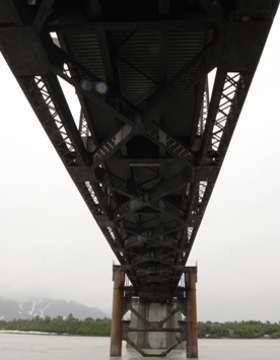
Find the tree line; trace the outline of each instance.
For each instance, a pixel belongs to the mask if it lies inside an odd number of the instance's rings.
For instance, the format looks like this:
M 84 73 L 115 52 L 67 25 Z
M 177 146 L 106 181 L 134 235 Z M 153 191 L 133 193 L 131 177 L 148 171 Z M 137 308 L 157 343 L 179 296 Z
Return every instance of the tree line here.
M 254 338 L 280 338 L 280 322 L 276 323 L 256 321 L 227 322 L 223 323 L 215 322 L 198 322 L 198 333 L 200 338 L 243 338 L 247 339 Z
M 80 320 L 74 317 L 71 314 L 66 318 L 59 316 L 55 318 L 45 317 L 46 318 L 36 317 L 29 319 L 20 319 L 9 321 L 0 320 L 0 330 L 34 331 L 61 334 L 88 336 L 110 336 L 110 332 L 111 320 L 107 318 L 101 319 L 96 319 L 88 318 L 84 320 Z M 198 336 L 201 338 L 244 338 L 248 339 L 253 338 L 280 338 L 280 322 L 276 323 L 255 321 L 227 322 L 223 323 L 206 321 L 208 322 L 198 322 Z
M 111 320 L 106 318 L 102 319 L 96 319 L 88 318 L 84 320 L 80 320 L 74 317 L 70 314 L 66 319 L 60 316 L 53 318 L 47 317 L 49 316 L 43 318 L 39 317 L 35 317 L 31 319 L 20 319 L 9 321 L 0 321 L 0 329 L 3 330 L 31 331 L 46 332 L 50 333 L 63 334 L 75 335 L 92 336 L 109 336 L 110 332 Z

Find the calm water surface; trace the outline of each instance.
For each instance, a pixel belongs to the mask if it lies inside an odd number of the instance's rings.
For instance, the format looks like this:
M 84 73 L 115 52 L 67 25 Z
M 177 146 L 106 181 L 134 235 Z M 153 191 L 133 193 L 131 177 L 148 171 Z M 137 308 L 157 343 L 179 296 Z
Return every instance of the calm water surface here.
M 109 360 L 108 352 L 109 350 L 109 338 L 76 337 L 58 336 L 34 335 L 10 334 L 0 334 L 0 359 L 3 360 Z M 280 340 L 199 340 L 200 360 L 280 360 Z M 126 351 L 124 343 L 123 346 L 124 354 L 121 360 L 137 360 L 142 357 L 131 351 Z M 185 354 L 181 351 L 174 351 L 166 358 L 169 360 L 180 360 L 185 359 Z

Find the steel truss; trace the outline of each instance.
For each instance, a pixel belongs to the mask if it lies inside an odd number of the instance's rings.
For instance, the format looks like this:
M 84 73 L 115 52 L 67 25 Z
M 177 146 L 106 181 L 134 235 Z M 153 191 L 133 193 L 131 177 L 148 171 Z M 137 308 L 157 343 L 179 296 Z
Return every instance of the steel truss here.
M 278 4 L 278 0 L 233 1 L 226 5 L 224 1 L 199 1 L 197 6 L 191 0 L 175 6 L 169 2 L 158 1 L 158 6 L 142 4 L 138 12 L 128 4 L 123 12 L 105 6 L 104 1 L 89 1 L 68 7 L 63 2 L 53 1 L 16 2 L 10 0 L 0 3 L 0 42 L 2 52 L 62 161 L 107 240 L 131 280 L 135 294 L 141 298 L 157 301 L 165 301 L 172 298 L 195 239 L 252 80 Z M 74 87 L 80 104 L 80 119 L 75 119 L 71 112 L 68 99 L 63 87 L 63 81 Z M 209 75 L 216 68 L 214 87 L 210 89 Z

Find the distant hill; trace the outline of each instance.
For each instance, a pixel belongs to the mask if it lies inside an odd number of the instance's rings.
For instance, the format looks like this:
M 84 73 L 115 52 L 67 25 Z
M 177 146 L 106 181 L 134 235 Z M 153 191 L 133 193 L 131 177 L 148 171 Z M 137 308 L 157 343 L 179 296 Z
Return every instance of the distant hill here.
M 36 316 L 45 317 L 45 316 L 54 317 L 58 316 L 67 317 L 70 313 L 75 317 L 80 319 L 84 319 L 89 317 L 94 319 L 99 318 L 103 318 L 107 316 L 100 309 L 93 307 L 89 307 L 74 301 L 56 300 L 37 298 L 39 299 L 34 298 L 24 301 L 18 301 L 2 298 L 0 298 L 0 320 L 26 319 L 30 319 Z

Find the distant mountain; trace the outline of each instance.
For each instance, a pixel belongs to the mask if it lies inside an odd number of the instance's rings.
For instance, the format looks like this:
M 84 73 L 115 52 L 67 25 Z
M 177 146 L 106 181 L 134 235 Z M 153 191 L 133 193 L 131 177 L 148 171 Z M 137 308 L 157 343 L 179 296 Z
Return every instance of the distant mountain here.
M 93 307 L 89 307 L 74 301 L 56 300 L 37 298 L 39 299 L 34 298 L 25 301 L 19 302 L 10 299 L 0 298 L 0 320 L 25 319 L 30 319 L 35 316 L 46 317 L 44 316 L 54 317 L 58 316 L 67 317 L 70 313 L 75 317 L 80 319 L 84 319 L 89 317 L 94 318 L 103 318 L 107 316 L 100 309 Z

